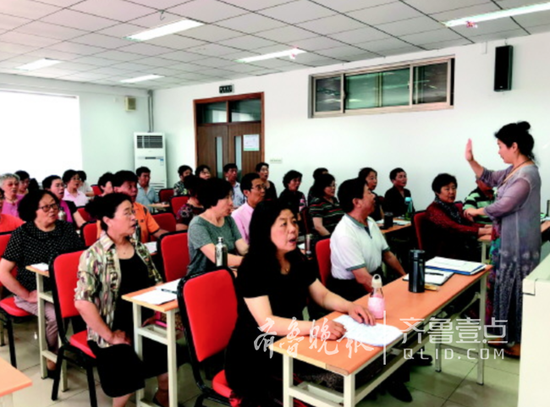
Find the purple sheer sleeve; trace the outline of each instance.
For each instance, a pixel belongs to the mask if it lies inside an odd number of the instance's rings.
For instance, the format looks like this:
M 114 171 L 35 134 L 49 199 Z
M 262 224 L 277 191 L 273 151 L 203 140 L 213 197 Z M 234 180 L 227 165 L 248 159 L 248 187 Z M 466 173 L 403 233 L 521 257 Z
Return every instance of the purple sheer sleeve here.
M 503 181 L 510 171 L 512 167 L 509 167 L 508 169 L 495 171 L 484 168 L 480 180 L 489 186 L 492 187 L 498 186 Z
M 527 180 L 519 178 L 505 188 L 501 188 L 499 191 L 500 196 L 496 202 L 486 207 L 485 208 L 485 212 L 491 219 L 500 218 L 515 212 L 524 204 L 528 197 L 530 192 L 530 186 Z

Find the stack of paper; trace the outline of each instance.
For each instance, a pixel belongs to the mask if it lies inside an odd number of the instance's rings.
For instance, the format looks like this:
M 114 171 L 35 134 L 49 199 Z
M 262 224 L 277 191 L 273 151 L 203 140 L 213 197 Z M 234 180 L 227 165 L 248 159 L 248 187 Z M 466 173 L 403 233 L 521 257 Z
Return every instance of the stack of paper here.
M 44 263 L 38 263 L 36 264 L 32 264 L 31 267 L 33 267 L 39 270 L 44 271 L 48 271 L 49 269 L 49 268 L 48 264 Z
M 382 324 L 368 325 L 356 321 L 348 315 L 343 315 L 333 320 L 344 325 L 346 332 L 345 337 L 368 345 L 382 347 L 387 345 L 402 337 L 403 333 L 396 327 Z
M 164 303 L 173 301 L 177 299 L 176 294 L 171 293 L 158 290 L 152 290 L 145 293 L 133 297 L 133 299 L 139 301 L 155 305 L 159 305 Z
M 155 286 L 156 289 L 162 291 L 177 294 L 177 290 L 180 280 L 180 279 L 167 283 Z
M 447 271 L 459 274 L 468 275 L 472 275 L 477 273 L 484 269 L 485 269 L 485 264 L 470 261 L 458 260 L 440 257 L 435 257 L 425 263 L 426 269 L 431 269 L 441 271 Z
M 440 286 L 444 284 L 454 273 L 449 271 L 445 271 L 437 269 L 430 269 L 426 268 L 425 273 L 425 284 L 430 284 Z M 409 273 L 403 278 L 404 282 L 409 280 Z

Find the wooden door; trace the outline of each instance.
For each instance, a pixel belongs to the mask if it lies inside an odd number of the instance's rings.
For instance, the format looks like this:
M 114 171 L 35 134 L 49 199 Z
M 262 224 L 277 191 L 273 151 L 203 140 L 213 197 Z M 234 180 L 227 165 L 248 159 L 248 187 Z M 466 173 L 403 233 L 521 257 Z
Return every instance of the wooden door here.
M 253 94 L 199 100 L 195 100 L 196 154 L 197 159 L 196 165 L 204 164 L 209 166 L 213 176 L 223 177 L 223 165 L 230 163 L 235 163 L 239 170 L 239 179 L 244 174 L 255 171 L 256 164 L 264 160 L 263 113 L 263 93 Z M 254 101 L 256 106 L 261 106 L 250 121 L 244 121 L 241 114 L 238 122 L 233 107 L 238 101 Z M 258 135 L 259 143 L 259 148 L 252 151 L 244 151 L 245 135 Z

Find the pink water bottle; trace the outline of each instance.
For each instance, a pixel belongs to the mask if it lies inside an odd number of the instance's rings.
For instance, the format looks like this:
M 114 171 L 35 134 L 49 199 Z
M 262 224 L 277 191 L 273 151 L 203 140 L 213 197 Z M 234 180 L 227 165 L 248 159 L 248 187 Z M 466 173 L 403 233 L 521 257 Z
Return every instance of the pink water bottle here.
M 382 280 L 380 275 L 376 274 L 372 280 L 372 284 L 373 290 L 369 298 L 368 307 L 369 310 L 375 319 L 384 319 L 385 303 L 385 299 L 382 290 Z

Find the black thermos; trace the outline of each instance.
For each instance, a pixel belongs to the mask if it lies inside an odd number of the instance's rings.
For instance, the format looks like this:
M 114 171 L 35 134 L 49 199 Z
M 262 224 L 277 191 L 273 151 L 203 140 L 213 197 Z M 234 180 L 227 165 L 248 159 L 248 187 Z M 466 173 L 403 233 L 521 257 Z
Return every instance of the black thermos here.
M 424 284 L 425 286 L 425 269 L 424 258 L 425 252 L 422 250 L 411 250 L 409 253 L 409 265 L 410 269 L 409 276 L 409 291 L 416 293 L 421 293 L 425 291 Z

